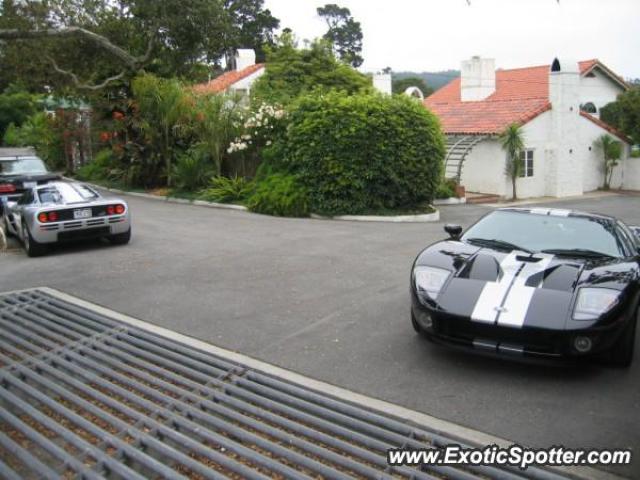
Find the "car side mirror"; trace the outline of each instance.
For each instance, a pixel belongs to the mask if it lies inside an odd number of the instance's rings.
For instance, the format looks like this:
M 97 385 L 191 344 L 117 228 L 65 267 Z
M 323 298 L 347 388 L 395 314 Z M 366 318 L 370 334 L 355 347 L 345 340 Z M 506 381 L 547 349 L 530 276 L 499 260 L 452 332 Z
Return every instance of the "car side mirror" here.
M 636 236 L 637 237 L 640 239 L 640 226 L 631 226 L 629 227 Z
M 462 232 L 462 227 L 459 225 L 450 224 L 446 224 L 444 227 L 445 232 L 449 234 L 452 239 L 456 239 L 457 240 L 460 236 Z

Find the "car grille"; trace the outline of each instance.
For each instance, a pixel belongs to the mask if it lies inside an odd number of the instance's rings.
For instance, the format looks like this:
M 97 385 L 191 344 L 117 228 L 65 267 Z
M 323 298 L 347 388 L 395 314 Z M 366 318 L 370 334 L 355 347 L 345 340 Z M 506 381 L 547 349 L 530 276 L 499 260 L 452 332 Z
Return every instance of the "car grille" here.
M 107 225 L 107 227 L 103 227 L 93 228 L 71 231 L 63 231 L 58 234 L 58 241 L 64 241 L 80 239 L 101 237 L 110 234 L 110 229 Z
M 434 320 L 434 331 L 438 334 L 459 342 L 472 344 L 474 341 L 485 340 L 511 344 L 520 345 L 527 351 L 543 354 L 557 354 L 563 352 L 563 333 L 536 329 L 502 327 L 497 325 L 470 321 L 466 319 L 443 318 Z

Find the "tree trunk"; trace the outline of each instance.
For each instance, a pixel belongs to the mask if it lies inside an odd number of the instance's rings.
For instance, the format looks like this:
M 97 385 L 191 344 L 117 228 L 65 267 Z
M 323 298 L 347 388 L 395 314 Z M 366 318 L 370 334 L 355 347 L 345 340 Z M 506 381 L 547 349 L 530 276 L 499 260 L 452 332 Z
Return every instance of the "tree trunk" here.
M 517 180 L 516 175 L 512 176 L 512 200 L 517 200 L 516 182 Z

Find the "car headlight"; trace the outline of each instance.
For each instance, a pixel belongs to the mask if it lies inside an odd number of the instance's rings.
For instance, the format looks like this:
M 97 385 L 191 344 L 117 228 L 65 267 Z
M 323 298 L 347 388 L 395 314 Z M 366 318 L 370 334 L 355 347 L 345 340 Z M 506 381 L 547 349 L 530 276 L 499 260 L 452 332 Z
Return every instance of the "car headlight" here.
M 419 266 L 414 269 L 414 278 L 416 290 L 420 293 L 425 293 L 430 297 L 435 299 L 441 290 L 451 273 L 450 271 L 434 267 Z
M 596 319 L 616 305 L 620 291 L 604 288 L 595 288 L 587 287 L 579 289 L 578 297 L 574 308 L 573 317 L 574 320 L 591 320 Z

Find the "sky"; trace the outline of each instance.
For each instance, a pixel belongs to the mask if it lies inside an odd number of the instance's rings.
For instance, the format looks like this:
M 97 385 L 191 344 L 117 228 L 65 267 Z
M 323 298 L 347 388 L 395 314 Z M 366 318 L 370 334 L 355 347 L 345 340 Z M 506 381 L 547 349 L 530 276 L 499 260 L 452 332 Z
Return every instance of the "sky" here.
M 350 9 L 354 18 L 361 23 L 364 37 L 363 54 L 365 61 L 360 70 L 370 72 L 389 66 L 395 71 L 436 71 L 459 68 L 462 60 L 478 55 L 495 59 L 497 68 L 508 68 L 549 64 L 556 57 L 573 60 L 599 59 L 617 73 L 626 78 L 640 78 L 640 0 L 558 0 L 504 0 L 470 0 L 471 6 L 464 0 L 265 0 L 265 5 L 281 22 L 281 27 L 290 27 L 299 39 L 311 39 L 321 36 L 327 30 L 324 21 L 317 16 L 316 7 L 332 2 Z

